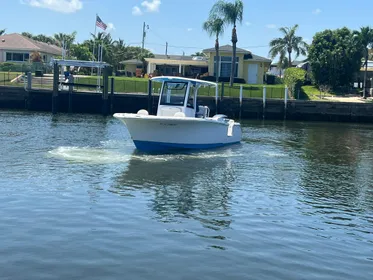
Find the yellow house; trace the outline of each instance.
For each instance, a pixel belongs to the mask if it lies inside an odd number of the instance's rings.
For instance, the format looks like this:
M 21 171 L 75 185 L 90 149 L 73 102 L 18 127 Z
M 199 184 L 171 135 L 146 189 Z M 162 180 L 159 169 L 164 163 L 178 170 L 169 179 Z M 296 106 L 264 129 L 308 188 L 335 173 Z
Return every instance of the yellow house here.
M 216 71 L 215 54 L 215 48 L 202 50 L 206 55 L 206 57 L 179 55 L 165 55 L 155 54 L 153 58 L 145 58 L 146 64 L 146 72 L 152 75 L 181 76 L 195 78 L 201 75 L 215 76 Z M 271 60 L 254 54 L 247 50 L 237 48 L 236 67 L 235 77 L 243 79 L 249 84 L 263 84 L 264 80 L 264 74 L 270 69 Z M 220 46 L 219 52 L 220 59 L 219 68 L 219 77 L 226 78 L 230 78 L 232 58 L 232 46 L 228 45 Z M 142 62 L 135 59 L 121 62 L 127 74 L 126 75 L 134 76 L 136 71 L 142 68 Z
M 249 84 L 263 84 L 264 80 L 264 75 L 269 69 L 271 62 L 271 60 L 254 54 L 247 50 L 239 48 L 237 48 L 236 55 L 236 70 L 235 77 L 243 79 Z M 225 46 L 220 46 L 219 51 L 220 60 L 219 67 L 219 77 L 230 77 L 232 60 L 232 45 L 223 45 Z M 208 56 L 208 71 L 210 76 L 215 76 L 216 70 L 216 56 L 215 48 L 209 48 L 202 51 Z

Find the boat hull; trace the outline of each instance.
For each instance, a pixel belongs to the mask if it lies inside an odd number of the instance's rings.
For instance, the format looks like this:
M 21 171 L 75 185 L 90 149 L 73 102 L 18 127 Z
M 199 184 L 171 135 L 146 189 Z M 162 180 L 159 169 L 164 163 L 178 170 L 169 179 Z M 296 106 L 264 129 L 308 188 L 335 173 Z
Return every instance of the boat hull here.
M 210 119 L 185 118 L 169 117 L 145 116 L 134 114 L 115 114 L 114 116 L 123 122 L 126 126 L 137 149 L 145 152 L 188 149 L 208 149 L 222 147 L 228 145 L 239 143 L 241 139 L 241 128 L 239 123 L 230 122 L 232 123 Z

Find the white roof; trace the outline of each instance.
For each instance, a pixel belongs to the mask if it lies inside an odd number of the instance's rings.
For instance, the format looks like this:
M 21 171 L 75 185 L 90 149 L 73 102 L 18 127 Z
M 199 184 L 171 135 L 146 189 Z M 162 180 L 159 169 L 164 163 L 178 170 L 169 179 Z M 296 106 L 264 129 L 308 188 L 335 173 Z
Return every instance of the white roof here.
M 58 59 L 54 59 L 50 62 L 52 66 L 54 62 L 57 62 L 58 65 L 63 66 L 68 66 L 85 67 L 102 68 L 107 67 L 110 65 L 104 62 L 91 61 L 73 60 L 66 60 Z
M 151 78 L 152 81 L 161 82 L 169 81 L 172 82 L 190 82 L 194 85 L 197 85 L 212 86 L 216 87 L 217 85 L 216 83 L 202 80 L 186 78 L 181 77 L 167 76 L 159 76 Z

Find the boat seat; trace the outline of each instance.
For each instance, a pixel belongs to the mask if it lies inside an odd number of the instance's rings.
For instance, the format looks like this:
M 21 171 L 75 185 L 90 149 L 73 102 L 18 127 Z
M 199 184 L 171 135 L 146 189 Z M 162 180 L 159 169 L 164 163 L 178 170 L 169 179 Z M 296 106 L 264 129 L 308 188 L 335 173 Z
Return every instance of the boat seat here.
M 166 116 L 173 117 L 176 113 L 181 112 L 182 112 L 180 108 L 174 107 L 163 107 L 161 108 L 160 109 L 158 115 L 161 116 Z

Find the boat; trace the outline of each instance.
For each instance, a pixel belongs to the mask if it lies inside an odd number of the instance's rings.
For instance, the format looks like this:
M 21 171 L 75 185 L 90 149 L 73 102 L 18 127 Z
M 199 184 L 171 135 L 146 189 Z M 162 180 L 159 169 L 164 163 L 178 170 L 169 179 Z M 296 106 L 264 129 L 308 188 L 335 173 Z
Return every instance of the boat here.
M 132 113 L 115 113 L 114 116 L 125 124 L 137 149 L 144 152 L 161 152 L 185 149 L 210 149 L 240 143 L 242 135 L 240 123 L 236 122 L 225 115 L 221 114 L 216 114 L 210 118 L 210 108 L 206 106 L 197 105 L 198 91 L 203 87 L 215 87 L 215 100 L 217 105 L 218 91 L 218 84 L 207 81 L 178 77 L 161 76 L 159 77 L 152 77 L 151 82 L 162 82 L 156 115 L 150 115 L 148 111 L 144 109 L 139 110 L 136 114 Z

